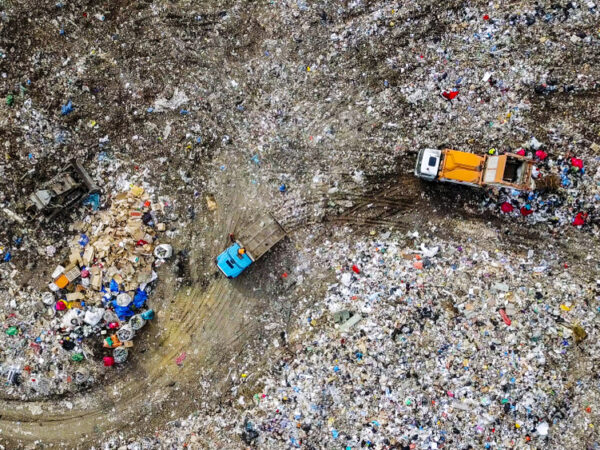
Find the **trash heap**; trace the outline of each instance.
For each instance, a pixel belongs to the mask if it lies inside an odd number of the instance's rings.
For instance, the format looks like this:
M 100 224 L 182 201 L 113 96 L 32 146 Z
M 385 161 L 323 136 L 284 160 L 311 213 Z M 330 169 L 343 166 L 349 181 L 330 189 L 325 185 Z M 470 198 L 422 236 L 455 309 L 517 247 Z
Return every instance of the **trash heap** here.
M 317 254 L 322 267 L 333 267 L 338 281 L 330 285 L 322 300 L 303 309 L 284 349 L 272 348 L 267 354 L 268 362 L 253 372 L 232 375 L 231 406 L 202 410 L 153 440 L 155 444 L 200 445 L 216 442 L 267 448 L 469 448 L 581 448 L 593 429 L 600 403 L 594 366 L 598 361 L 598 307 L 589 280 L 575 278 L 558 255 L 550 249 L 512 251 L 466 239 L 459 243 L 412 233 L 392 237 L 388 232 L 352 243 L 325 242 Z M 116 440 L 105 448 L 115 448 Z
M 157 232 L 165 230 L 165 225 L 158 222 L 150 198 L 141 187 L 133 186 L 129 191 L 115 195 L 109 210 L 98 212 L 90 222 L 85 221 L 75 225 L 80 235 L 72 240 L 68 262 L 57 267 L 52 275 L 47 301 L 59 314 L 58 329 L 63 349 L 77 351 L 77 343 L 92 335 L 100 335 L 103 340 L 103 347 L 110 353 L 103 357 L 105 367 L 124 362 L 127 358 L 129 348 L 133 347 L 133 337 L 155 313 L 146 306 L 150 284 L 158 278 L 153 269 L 156 257 L 162 260 L 171 257 L 172 249 L 169 245 L 156 243 Z
M 29 320 L 14 313 L 4 322 L 5 334 L 14 340 L 14 347 L 8 346 L 2 366 L 10 386 L 16 388 L 23 379 L 36 393 L 48 395 L 53 389 L 49 386 L 40 387 L 40 381 L 45 379 L 42 373 L 48 368 L 48 356 L 60 363 L 69 360 L 75 363 L 91 358 L 98 359 L 97 347 L 101 349 L 105 367 L 125 362 L 136 334 L 155 314 L 147 305 L 148 296 L 157 277 L 154 268 L 172 255 L 171 245 L 158 243 L 159 233 L 165 230 L 165 224 L 158 221 L 161 211 L 142 187 L 135 186 L 114 196 L 108 209 L 96 211 L 69 227 L 78 234 L 68 243 L 68 256 L 53 270 L 47 292 L 30 294 L 44 307 Z M 93 370 L 77 367 L 73 378 L 77 384 L 89 383 Z M 59 251 L 51 244 L 45 250 L 50 257 Z M 52 371 L 51 382 L 63 378 Z
M 110 290 L 109 262 L 103 262 L 100 292 L 90 286 L 95 274 L 77 260 L 72 268 L 68 254 L 65 263 L 44 250 L 54 245 L 62 260 L 69 222 L 80 219 L 76 210 L 66 211 L 70 219 L 51 224 L 38 235 L 28 223 L 19 221 L 27 195 L 64 166 L 66 158 L 81 157 L 108 195 L 139 177 L 152 181 L 157 193 L 171 197 L 170 232 L 191 237 L 185 243 L 195 273 L 189 279 L 199 290 L 212 285 L 213 258 L 221 239 L 252 210 L 272 211 L 281 202 L 278 218 L 293 224 L 314 223 L 371 202 L 371 192 L 398 183 L 398 174 L 410 174 L 418 148 L 448 146 L 481 154 L 491 147 L 517 149 L 536 135 L 551 160 L 581 158 L 585 172 L 565 174 L 573 184 L 531 200 L 504 190 L 473 215 L 486 192 L 444 185 L 444 203 L 426 195 L 439 190 L 406 178 L 407 204 L 400 208 L 401 228 L 430 219 L 435 225 L 461 216 L 460 224 L 487 221 L 486 207 L 497 216 L 504 201 L 513 204 L 512 218 L 495 231 L 494 222 L 473 239 L 487 241 L 510 229 L 524 235 L 521 244 L 541 232 L 544 249 L 555 242 L 545 226 L 527 227 L 539 219 L 551 224 L 556 216 L 568 231 L 578 215 L 596 236 L 593 194 L 598 182 L 594 168 L 600 132 L 597 71 L 600 13 L 597 1 L 473 3 L 451 2 L 307 2 L 303 0 L 257 3 L 250 12 L 243 2 L 203 2 L 201 9 L 194 4 L 163 2 L 121 2 L 114 4 L 59 2 L 40 9 L 35 1 L 7 2 L 2 14 L 2 108 L 3 150 L 0 164 L 0 312 L 3 377 L 11 366 L 27 380 L 50 380 L 53 395 L 85 362 L 69 361 L 72 354 L 90 355 L 120 328 L 82 323 L 66 333 L 60 322 L 74 308 L 57 311 L 79 287 L 85 296 L 80 311 L 96 308 L 137 315 L 146 310 L 127 306 L 140 286 L 128 281 L 125 267 L 117 266 L 117 293 Z M 147 409 L 149 397 L 165 393 L 165 385 L 157 382 L 133 402 L 116 402 L 104 429 L 145 427 L 192 407 L 192 394 L 178 408 Z M 433 284 L 450 282 L 434 270 L 456 264 L 455 275 L 472 274 L 470 282 L 461 277 L 459 299 L 469 295 L 469 282 L 487 286 L 476 274 L 486 262 L 473 263 L 472 253 L 450 254 L 460 244 L 443 243 L 439 254 L 411 269 Z M 553 285 L 564 273 L 551 257 L 553 268 L 535 279 L 522 275 L 520 258 L 509 256 L 509 292 L 539 283 L 548 304 L 565 294 Z M 29 442 L 63 439 L 46 428 L 54 422 L 39 420 L 39 431 L 18 425 L 36 423 L 38 418 L 25 413 L 13 416 L 8 426 Z M 333 317 L 322 322 L 310 311 L 314 326 L 303 316 L 302 350 L 318 339 L 309 330 L 323 334 L 323 349 L 335 349 L 327 327 L 334 327 Z M 349 338 L 371 321 L 387 326 L 382 310 L 393 307 L 384 297 L 348 331 Z M 77 277 L 45 304 L 41 301 L 48 284 L 75 269 L 90 275 Z M 243 424 L 235 407 L 214 412 L 207 407 L 206 413 L 241 428 L 229 434 L 238 444 Z M 251 277 L 233 285 L 253 295 L 277 283 L 275 275 L 253 285 Z M 518 306 L 514 315 L 505 308 L 510 325 L 494 312 L 498 325 L 516 329 L 520 317 L 535 317 Z M 316 389 L 325 385 L 317 357 L 305 365 Z M 95 214 L 72 230 L 94 242 Z M 270 409 L 250 419 L 262 442 L 267 442 L 265 421 Z M 355 259 L 357 281 L 384 273 Z M 452 338 L 456 323 L 439 321 L 432 332 Z M 339 416 L 337 446 L 354 431 Z M 263 356 L 249 345 L 228 364 L 234 365 L 247 354 L 262 362 Z M 175 386 L 191 386 L 198 374 L 182 371 Z M 565 372 L 561 359 L 556 369 L 542 366 L 541 373 L 549 379 Z M 78 427 L 66 429 L 62 446 L 73 447 Z M 263 377 L 250 373 L 246 386 L 256 379 L 280 381 L 280 374 L 271 371 Z M 335 408 L 314 400 L 324 416 L 338 417 Z M 355 253 L 341 254 L 345 246 L 331 246 L 334 263 Z M 386 268 L 403 273 L 400 262 L 384 258 Z M 327 448 L 333 439 L 330 432 L 313 446 Z M 590 336 L 578 346 L 593 345 L 594 330 L 581 323 Z M 573 278 L 574 298 L 587 289 Z M 305 313 L 306 306 L 290 302 L 294 315 Z M 280 301 L 270 298 L 258 320 Z M 557 314 L 581 316 L 579 306 Z M 377 375 L 387 363 L 378 361 L 370 366 Z M 278 369 L 286 365 L 275 350 L 272 354 Z M 549 355 L 556 355 L 556 340 L 548 339 Z M 455 427 L 466 437 L 470 421 Z M 49 276 L 59 261 L 66 271 Z M 109 384 L 115 392 L 129 377 Z M 135 409 L 145 416 L 147 423 L 130 415 Z M 590 240 L 586 232 L 568 243 Z M 271 268 L 272 258 L 260 264 L 265 272 Z M 88 339 L 82 338 L 79 329 L 92 329 Z M 549 435 L 560 435 L 550 419 Z M 371 397 L 364 395 L 364 406 L 371 411 Z M 62 347 L 61 340 L 75 344 L 71 351 Z M 579 417 L 574 427 L 589 431 Z M 114 357 L 109 346 L 99 356 Z M 581 386 L 596 395 L 585 378 Z M 78 248 L 82 260 L 89 244 Z M 466 334 L 480 327 L 469 322 Z M 498 265 L 495 251 L 485 250 Z M 380 434 L 398 438 L 386 428 Z M 525 150 L 536 154 L 535 142 Z M 479 312 L 479 298 L 470 304 Z M 362 360 L 372 362 L 369 349 Z M 110 438 L 105 433 L 87 439 Z M 354 279 L 348 289 L 361 287 Z M 383 278 L 374 287 L 392 282 Z M 256 386 L 246 405 L 261 388 Z M 212 194 L 215 203 L 203 201 Z
M 543 222 L 553 229 L 570 225 L 597 232 L 596 216 L 600 203 L 600 168 L 597 157 L 590 161 L 591 170 L 584 166 L 584 160 L 567 153 L 554 156 L 550 155 L 543 149 L 547 148 L 533 137 L 525 147 L 512 152 L 534 159 L 536 163 L 534 170 L 534 177 L 536 181 L 536 190 L 531 192 L 522 192 L 505 188 L 492 190 L 489 198 L 485 200 L 483 206 L 494 212 L 511 216 L 526 218 L 528 223 L 533 224 Z
M 301 319 L 300 335 L 289 340 L 301 349 L 291 360 L 285 355 L 259 383 L 265 387 L 254 394 L 253 405 L 246 415 L 253 425 L 241 427 L 241 437 L 261 448 L 320 446 L 331 448 L 384 448 L 393 444 L 401 448 L 462 448 L 466 445 L 489 448 L 577 444 L 578 434 L 591 430 L 591 412 L 599 409 L 598 396 L 590 393 L 596 383 L 592 367 L 597 356 L 577 361 L 583 352 L 597 355 L 597 308 L 588 302 L 587 280 L 573 279 L 562 261 L 546 252 L 530 250 L 521 256 L 465 242 L 459 245 L 426 239 L 414 235 L 404 242 L 384 239 L 332 246 L 325 259 L 335 268 L 339 282 L 331 285 L 325 298 Z

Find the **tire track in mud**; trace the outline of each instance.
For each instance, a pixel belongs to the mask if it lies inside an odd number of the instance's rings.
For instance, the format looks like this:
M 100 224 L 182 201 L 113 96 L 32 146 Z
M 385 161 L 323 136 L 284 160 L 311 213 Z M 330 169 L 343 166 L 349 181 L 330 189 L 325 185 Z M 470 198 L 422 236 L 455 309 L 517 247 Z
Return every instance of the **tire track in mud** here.
M 415 206 L 417 200 L 414 194 L 411 190 L 406 188 L 405 180 L 400 179 L 395 187 L 384 188 L 382 191 L 372 196 L 347 196 L 342 200 L 356 202 L 356 205 L 352 207 L 340 215 L 326 218 L 326 222 L 341 224 L 369 225 L 397 226 L 402 225 L 402 214 Z

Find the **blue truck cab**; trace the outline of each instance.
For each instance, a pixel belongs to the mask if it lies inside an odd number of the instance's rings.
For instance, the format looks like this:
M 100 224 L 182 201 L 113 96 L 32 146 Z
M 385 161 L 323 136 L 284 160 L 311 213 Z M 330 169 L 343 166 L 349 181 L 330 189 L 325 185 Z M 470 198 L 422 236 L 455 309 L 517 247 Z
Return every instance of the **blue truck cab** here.
M 235 278 L 243 272 L 253 261 L 248 255 L 247 253 L 240 254 L 239 250 L 242 248 L 239 243 L 236 242 L 224 251 L 218 256 L 216 261 L 217 265 L 224 275 L 230 278 Z
M 231 278 L 236 278 L 248 267 L 282 239 L 285 237 L 286 233 L 279 223 L 270 215 L 267 215 L 242 230 L 239 236 L 232 245 L 231 245 L 218 256 L 215 261 L 217 266 L 226 277 Z

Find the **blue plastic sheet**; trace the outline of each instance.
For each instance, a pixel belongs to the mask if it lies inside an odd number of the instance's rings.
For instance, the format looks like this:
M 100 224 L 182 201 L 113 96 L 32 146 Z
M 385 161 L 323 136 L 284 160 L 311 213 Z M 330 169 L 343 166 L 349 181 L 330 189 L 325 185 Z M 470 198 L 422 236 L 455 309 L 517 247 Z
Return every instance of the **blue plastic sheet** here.
M 113 278 L 110 283 L 110 291 L 113 292 L 119 292 L 119 287 L 117 282 L 116 282 Z
M 130 305 L 123 307 L 118 305 L 116 301 L 117 300 L 113 300 L 111 304 L 113 306 L 115 314 L 116 314 L 119 319 L 120 320 L 124 320 L 134 315 L 134 313 L 129 306 Z
M 89 237 L 85 234 L 81 234 L 80 236 L 79 245 L 82 245 L 80 246 L 85 247 L 89 242 Z
M 73 107 L 72 102 L 70 99 L 67 104 L 62 106 L 61 111 L 61 115 L 66 115 L 72 112 L 74 108 Z
M 136 308 L 141 308 L 145 303 L 148 297 L 148 295 L 145 291 L 138 288 L 134 296 L 133 300 L 133 304 L 134 304 Z

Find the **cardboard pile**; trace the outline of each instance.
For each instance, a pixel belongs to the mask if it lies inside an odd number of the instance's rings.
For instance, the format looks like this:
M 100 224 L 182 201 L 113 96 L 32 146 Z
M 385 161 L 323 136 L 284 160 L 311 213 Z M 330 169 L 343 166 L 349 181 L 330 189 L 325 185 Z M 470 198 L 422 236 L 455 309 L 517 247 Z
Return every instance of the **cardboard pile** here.
M 72 240 L 68 266 L 59 269 L 60 273 L 49 286 L 55 293 L 59 288 L 74 291 L 66 296 L 81 298 L 92 304 L 100 304 L 102 300 L 102 288 L 113 280 L 121 287 L 123 292 L 133 291 L 140 285 L 150 283 L 156 276 L 152 270 L 154 244 L 156 233 L 151 225 L 155 221 L 149 198 L 142 189 L 134 186 L 129 192 L 119 194 L 114 198 L 111 208 L 95 215 L 93 223 L 79 222 L 72 227 L 82 234 Z M 79 283 L 72 283 L 80 277 Z

